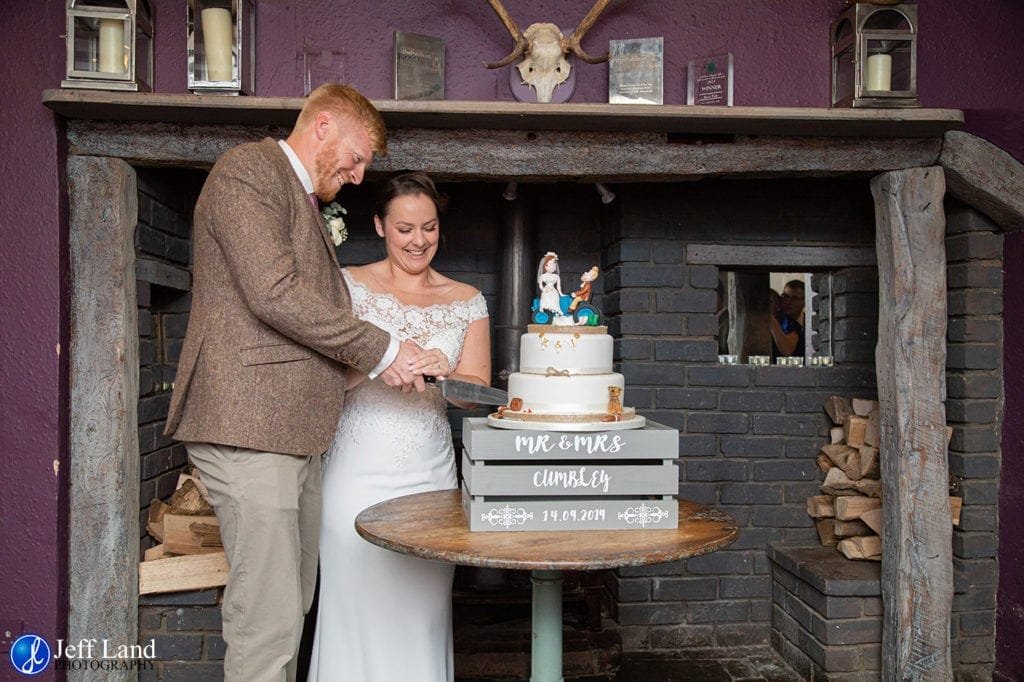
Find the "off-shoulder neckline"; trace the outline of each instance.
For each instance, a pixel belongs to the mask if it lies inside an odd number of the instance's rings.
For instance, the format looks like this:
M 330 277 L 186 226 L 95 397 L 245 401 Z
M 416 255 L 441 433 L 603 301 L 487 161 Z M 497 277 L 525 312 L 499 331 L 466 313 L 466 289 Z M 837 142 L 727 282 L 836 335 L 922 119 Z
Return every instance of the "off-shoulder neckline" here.
M 366 284 L 360 281 L 351 275 L 347 267 L 340 270 L 348 283 L 353 284 L 367 293 L 372 295 L 384 297 L 389 299 L 399 306 L 405 309 L 423 310 L 422 311 L 453 306 L 468 306 L 474 302 L 477 298 L 483 298 L 482 293 L 478 291 L 472 296 L 466 299 L 457 299 L 447 303 L 437 303 L 426 306 L 405 303 L 392 293 L 388 292 L 379 292 L 372 289 Z

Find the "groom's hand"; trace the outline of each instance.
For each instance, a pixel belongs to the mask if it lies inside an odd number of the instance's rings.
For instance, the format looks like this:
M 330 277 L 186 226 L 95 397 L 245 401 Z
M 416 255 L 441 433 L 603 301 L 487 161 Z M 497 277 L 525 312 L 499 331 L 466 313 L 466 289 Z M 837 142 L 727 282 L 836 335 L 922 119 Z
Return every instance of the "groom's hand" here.
M 382 372 L 380 376 L 386 384 L 395 388 L 399 388 L 404 392 L 416 391 L 421 392 L 425 390 L 425 383 L 422 375 L 414 374 L 409 366 L 415 358 L 422 354 L 422 350 L 416 343 L 407 340 L 401 342 L 398 354 L 390 366 Z

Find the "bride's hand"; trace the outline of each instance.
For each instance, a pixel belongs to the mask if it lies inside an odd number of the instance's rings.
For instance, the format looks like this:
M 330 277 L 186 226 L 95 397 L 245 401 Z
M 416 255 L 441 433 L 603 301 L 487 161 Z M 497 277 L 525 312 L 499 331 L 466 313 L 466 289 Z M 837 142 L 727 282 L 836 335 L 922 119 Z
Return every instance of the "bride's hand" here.
M 415 374 L 426 375 L 443 378 L 451 373 L 451 368 L 447 358 L 441 350 L 435 348 L 431 348 L 424 351 L 419 355 L 413 358 L 409 365 L 409 369 Z

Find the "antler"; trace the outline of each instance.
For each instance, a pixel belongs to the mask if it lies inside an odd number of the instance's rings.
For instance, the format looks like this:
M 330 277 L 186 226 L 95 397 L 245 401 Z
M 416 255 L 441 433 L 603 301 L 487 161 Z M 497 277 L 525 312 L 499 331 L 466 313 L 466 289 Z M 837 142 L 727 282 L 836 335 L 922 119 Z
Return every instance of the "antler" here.
M 600 63 L 608 60 L 609 56 L 607 53 L 602 56 L 595 57 L 588 54 L 581 48 L 580 41 L 611 2 L 613 0 L 597 0 L 594 5 L 570 36 L 563 38 L 562 43 L 563 50 L 570 51 L 582 60 L 588 63 Z
M 501 0 L 488 0 L 488 2 L 511 35 L 514 41 L 515 45 L 512 52 L 500 61 L 493 63 L 485 63 L 486 68 L 491 69 L 502 67 L 521 57 L 526 51 L 528 47 L 528 43 L 522 33 L 501 3 Z

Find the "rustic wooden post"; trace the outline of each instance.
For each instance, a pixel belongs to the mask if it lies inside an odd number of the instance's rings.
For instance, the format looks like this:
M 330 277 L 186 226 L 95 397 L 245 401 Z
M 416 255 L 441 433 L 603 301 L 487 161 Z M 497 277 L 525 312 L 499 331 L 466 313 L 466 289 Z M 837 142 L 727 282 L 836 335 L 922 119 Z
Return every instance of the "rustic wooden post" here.
M 881 576 L 884 609 L 882 658 L 883 680 L 951 680 L 950 621 L 953 593 L 952 538 L 948 498 L 948 468 L 945 433 L 946 287 L 945 259 L 944 174 L 938 167 L 890 171 L 871 180 L 876 212 L 876 245 L 879 275 L 879 324 L 876 366 L 880 406 L 882 469 L 885 532 Z
M 70 205 L 70 251 L 72 276 L 70 372 L 70 431 L 69 590 L 71 597 L 68 630 L 69 641 L 107 638 L 111 647 L 138 642 L 139 460 L 137 413 L 139 382 L 138 319 L 136 295 L 134 236 L 138 213 L 136 172 L 120 159 L 71 156 L 68 162 Z M 132 671 L 107 671 L 105 679 L 132 679 Z M 69 671 L 69 680 L 93 678 L 92 671 Z

